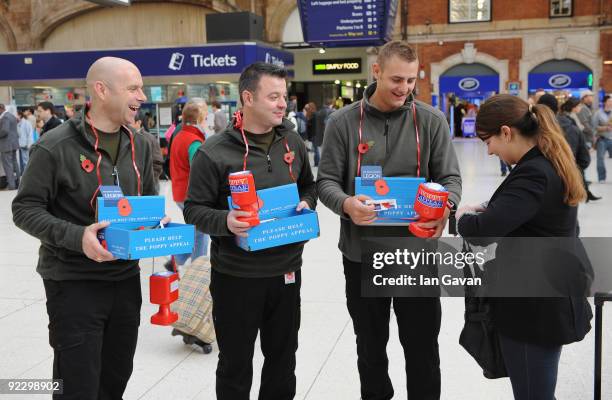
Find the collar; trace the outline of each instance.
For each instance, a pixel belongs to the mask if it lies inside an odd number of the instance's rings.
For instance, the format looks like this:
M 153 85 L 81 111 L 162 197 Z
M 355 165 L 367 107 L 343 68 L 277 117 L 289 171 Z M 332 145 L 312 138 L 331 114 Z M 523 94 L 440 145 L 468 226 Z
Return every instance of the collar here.
M 0 118 L 4 117 L 4 115 L 9 111 L 7 110 L 6 110 L 0 114 Z
M 275 131 L 275 137 L 274 142 L 282 139 L 292 131 L 294 125 L 287 119 L 283 117 L 282 123 L 274 128 L 273 126 L 273 131 Z M 235 117 L 232 117 L 230 123 L 226 129 L 223 133 L 228 135 L 232 138 L 236 140 L 244 146 L 244 141 L 241 134 L 240 130 L 234 127 Z
M 181 131 L 185 131 L 196 135 L 202 139 L 203 141 L 205 138 L 203 133 L 197 126 L 191 125 L 183 125 L 181 129 Z
M 389 112 L 383 112 L 377 109 L 371 102 L 371 96 L 375 93 L 377 86 L 377 82 L 374 82 L 367 87 L 364 93 L 363 99 L 365 104 L 365 112 L 374 115 L 385 118 L 391 116 L 396 116 L 404 113 L 405 112 L 410 111 L 413 102 L 415 102 L 414 93 L 410 94 L 403 105 L 397 109 Z
M 90 108 L 88 103 L 81 109 L 83 110 L 67 121 L 72 124 L 73 128 L 79 132 L 87 142 L 91 145 L 92 149 L 95 147 L 95 138 L 91 135 L 87 133 L 87 125 L 89 125 L 86 121 L 85 117 Z M 126 146 L 130 146 L 130 139 L 134 133 L 124 126 L 120 126 L 119 134 L 125 135 L 127 140 L 120 140 L 120 148 Z
M 517 162 L 517 166 L 525 162 L 540 156 L 543 156 L 543 154 L 537 145 L 536 145 L 524 154 L 522 158 Z

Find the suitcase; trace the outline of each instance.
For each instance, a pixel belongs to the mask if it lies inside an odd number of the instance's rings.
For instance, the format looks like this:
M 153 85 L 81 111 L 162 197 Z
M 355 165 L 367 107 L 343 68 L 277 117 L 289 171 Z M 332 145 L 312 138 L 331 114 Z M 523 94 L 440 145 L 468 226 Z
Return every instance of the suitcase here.
M 216 339 L 212 315 L 212 298 L 209 289 L 211 268 L 209 258 L 204 256 L 198 258 L 190 264 L 184 267 L 184 271 L 179 282 L 179 298 L 171 305 L 172 311 L 177 312 L 180 318 L 172 325 L 174 328 L 172 332 L 173 336 L 181 335 L 185 344 L 195 344 L 201 347 L 205 353 L 210 353 L 212 349 L 211 345 Z
M 612 292 L 605 293 L 596 293 L 594 297 L 595 307 L 595 355 L 594 388 L 594 400 L 601 400 L 601 383 L 602 361 L 602 330 L 603 306 L 605 302 L 612 301 Z

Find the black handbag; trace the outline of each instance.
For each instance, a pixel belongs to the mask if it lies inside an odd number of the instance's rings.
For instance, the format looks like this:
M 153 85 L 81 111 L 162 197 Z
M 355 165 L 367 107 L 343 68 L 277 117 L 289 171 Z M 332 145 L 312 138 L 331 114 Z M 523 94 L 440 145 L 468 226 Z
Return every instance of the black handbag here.
M 483 370 L 483 375 L 489 379 L 496 379 L 508 376 L 505 366 L 500 345 L 499 336 L 491 319 L 491 308 L 490 299 L 485 297 L 475 297 L 473 287 L 466 286 L 465 291 L 466 295 L 465 300 L 465 322 L 459 340 L 460 345 L 472 356 Z M 464 274 L 468 277 L 480 277 L 484 280 L 483 273 L 477 265 L 473 265 L 464 267 Z M 463 252 L 473 252 L 468 243 L 464 240 L 463 247 Z

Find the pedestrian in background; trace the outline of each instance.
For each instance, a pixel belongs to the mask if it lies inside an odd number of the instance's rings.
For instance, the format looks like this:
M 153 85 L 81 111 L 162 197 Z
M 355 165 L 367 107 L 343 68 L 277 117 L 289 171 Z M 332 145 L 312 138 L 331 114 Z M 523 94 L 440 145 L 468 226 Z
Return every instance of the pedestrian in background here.
M 0 157 L 7 180 L 8 184 L 8 190 L 16 190 L 19 185 L 20 170 L 18 160 L 19 141 L 18 120 L 16 116 L 9 112 L 4 104 L 0 104 Z
M 29 151 L 34 141 L 34 130 L 30 122 L 22 111 L 18 112 L 19 123 L 18 121 L 19 143 L 19 154 L 20 170 L 22 175 L 29 158 Z

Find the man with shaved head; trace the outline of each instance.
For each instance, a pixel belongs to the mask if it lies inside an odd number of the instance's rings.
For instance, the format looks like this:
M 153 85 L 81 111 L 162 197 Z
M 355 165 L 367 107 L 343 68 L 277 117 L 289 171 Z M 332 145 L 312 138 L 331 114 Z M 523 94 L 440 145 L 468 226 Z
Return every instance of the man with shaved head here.
M 117 260 L 98 241 L 97 234 L 108 222 L 96 222 L 96 202 L 100 195 L 99 186 L 120 186 L 124 195 L 153 195 L 155 191 L 150 149 L 144 137 L 128 129 L 146 98 L 140 73 L 136 66 L 127 60 L 105 56 L 90 66 L 86 80 L 91 102 L 80 113 L 42 137 L 32 148 L 28 167 L 23 175 L 20 189 L 12 204 L 14 224 L 41 241 L 37 270 L 42 277 L 46 293 L 50 344 L 54 350 L 53 379 L 63 379 L 63 395 L 53 398 L 72 399 L 121 399 L 132 371 L 140 318 L 141 294 L 138 260 Z

